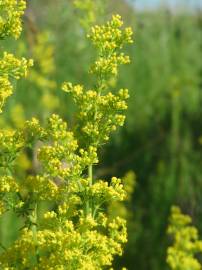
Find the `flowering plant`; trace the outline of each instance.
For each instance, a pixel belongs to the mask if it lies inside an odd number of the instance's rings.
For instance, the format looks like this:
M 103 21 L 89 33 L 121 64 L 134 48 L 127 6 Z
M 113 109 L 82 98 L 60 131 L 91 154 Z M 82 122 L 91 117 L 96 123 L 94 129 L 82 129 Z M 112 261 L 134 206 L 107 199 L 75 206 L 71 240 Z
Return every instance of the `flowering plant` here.
M 108 91 L 109 81 L 112 77 L 117 77 L 119 65 L 129 63 L 129 58 L 121 51 L 124 45 L 132 42 L 132 28 L 123 28 L 121 17 L 117 15 L 104 25 L 92 27 L 88 36 L 97 50 L 98 58 L 90 69 L 90 73 L 95 76 L 95 87 L 87 91 L 83 85 L 74 85 L 70 83 L 64 83 L 61 89 L 72 94 L 74 101 L 78 107 L 78 112 L 77 116 L 78 122 L 73 133 L 65 122 L 57 115 L 50 116 L 46 126 L 42 127 L 36 118 L 26 122 L 23 128 L 13 131 L 0 130 L 0 215 L 12 210 L 19 218 L 22 225 L 18 233 L 18 237 L 10 246 L 6 247 L 1 244 L 3 250 L 0 254 L 0 269 L 59 269 L 102 269 L 111 267 L 115 255 L 122 255 L 123 245 L 127 240 L 126 225 L 124 219 L 117 217 L 110 218 L 106 215 L 108 204 L 115 200 L 123 200 L 126 195 L 121 180 L 113 176 L 111 182 L 95 179 L 92 167 L 98 163 L 98 148 L 108 140 L 110 135 L 117 127 L 123 125 L 125 117 L 123 113 L 127 106 L 126 101 L 129 96 L 127 89 L 121 89 L 117 94 Z M 12 91 L 11 78 L 18 78 L 27 74 L 27 68 L 33 63 L 24 59 L 18 60 L 9 54 L 5 53 L 0 65 L 1 71 L 0 79 L 2 83 L 1 108 Z M 9 25 L 10 29 L 1 27 L 2 31 L 2 37 L 11 36 L 17 37 L 21 29 L 20 17 L 25 6 L 25 1 L 7 1 L 9 5 L 0 5 L 10 15 L 4 20 L 2 19 L 4 25 Z M 36 172 L 19 179 L 15 174 L 17 158 L 25 151 L 36 148 L 37 144 L 37 160 L 40 165 Z M 48 209 L 37 210 L 44 202 L 48 203 Z M 12 24 L 8 21 L 12 18 Z M 18 28 L 13 30 L 14 25 Z M 13 11 L 15 16 L 11 16 Z
M 169 247 L 167 253 L 167 262 L 172 270 L 200 270 L 202 266 L 198 260 L 194 257 L 198 253 L 202 253 L 202 241 L 199 240 L 198 231 L 195 227 L 190 225 L 192 220 L 191 220 L 190 216 L 182 214 L 179 207 L 173 206 L 171 210 L 170 223 L 168 229 L 168 233 L 173 236 L 174 240 L 173 246 Z
M 33 64 L 31 60 L 28 61 L 24 58 L 18 59 L 12 54 L 4 51 L 3 56 L 0 60 L 0 113 L 2 110 L 2 108 L 7 98 L 12 94 L 13 88 L 11 80 L 15 79 L 19 80 L 18 79 L 27 75 L 27 68 Z M 22 30 L 21 17 L 23 15 L 26 5 L 25 1 L 23 0 L 18 1 L 14 0 L 0 0 L 0 39 L 3 39 L 7 37 L 13 37 L 16 39 L 18 38 Z

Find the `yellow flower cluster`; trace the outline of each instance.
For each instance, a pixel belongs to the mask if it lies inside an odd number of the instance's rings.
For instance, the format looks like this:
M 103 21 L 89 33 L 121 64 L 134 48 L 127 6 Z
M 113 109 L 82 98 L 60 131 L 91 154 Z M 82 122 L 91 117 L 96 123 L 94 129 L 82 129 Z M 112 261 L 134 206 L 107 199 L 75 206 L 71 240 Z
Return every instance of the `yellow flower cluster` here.
M 113 53 L 109 58 L 100 57 L 95 63 L 95 64 L 91 70 L 91 71 L 96 73 L 99 74 L 101 73 L 106 76 L 107 75 L 111 74 L 113 75 L 117 75 L 118 71 L 118 66 L 122 64 L 126 64 L 130 63 L 130 60 L 128 56 L 124 56 L 124 54 L 117 55 L 117 53 Z
M 8 74 L 9 77 L 13 78 L 18 79 L 23 76 L 25 77 L 27 74 L 27 66 L 31 66 L 33 64 L 32 60 L 28 61 L 24 58 L 23 58 L 20 60 L 15 58 L 14 55 L 6 52 L 5 51 L 3 57 L 0 62 L 0 66 L 1 74 Z
M 20 186 L 16 178 L 12 176 L 12 171 L 15 161 L 24 147 L 24 140 L 21 132 L 15 131 L 9 131 L 3 130 L 5 131 L 0 131 L 0 209 L 0 214 L 3 214 L 5 211 L 17 209 L 20 205 L 22 203 L 21 199 L 16 196 L 20 190 Z
M 125 197 L 125 191 L 121 182 L 121 179 L 119 179 L 115 177 L 113 177 L 111 181 L 111 185 L 110 185 L 105 181 L 100 180 L 98 181 L 90 187 L 90 190 L 91 196 L 95 197 L 96 202 L 97 201 L 99 200 L 100 205 L 101 204 L 106 201 L 109 202 L 112 200 L 118 200 L 122 201 Z
M 22 30 L 22 25 L 21 18 L 24 13 L 26 6 L 26 1 L 24 0 L 0 0 L 0 39 L 2 39 L 8 36 L 12 36 L 16 39 L 18 38 Z
M 76 152 L 78 147 L 77 141 L 74 138 L 73 133 L 67 130 L 67 124 L 60 118 L 56 115 L 52 115 L 49 120 L 49 123 L 47 129 L 47 138 L 53 144 L 44 145 L 39 149 L 38 156 L 39 160 L 47 174 L 52 177 L 56 177 L 63 180 L 69 180 L 72 178 L 79 177 L 82 173 L 82 172 L 89 164 L 98 162 L 96 152 L 96 148 L 90 147 L 86 150 L 80 149 L 79 154 Z
M 114 200 L 122 200 L 126 196 L 120 179 L 113 177 L 110 185 L 103 181 L 99 181 L 91 185 L 83 173 L 88 165 L 98 161 L 94 146 L 90 146 L 88 150 L 78 149 L 78 145 L 71 132 L 67 130 L 67 124 L 60 119 L 57 115 L 53 115 L 49 120 L 46 129 L 41 127 L 36 119 L 26 123 L 24 128 L 20 131 L 11 133 L 10 136 L 4 136 L 4 141 L 0 147 L 1 150 L 3 145 L 13 147 L 12 143 L 17 142 L 15 138 L 19 140 L 15 151 L 16 155 L 23 147 L 30 146 L 30 143 L 34 143 L 35 139 L 41 140 L 42 144 L 39 149 L 38 158 L 42 165 L 41 171 L 40 175 L 30 176 L 17 185 L 13 178 L 5 175 L 1 180 L 0 192 L 16 192 L 22 194 L 13 207 L 17 213 L 27 216 L 27 224 L 30 224 L 7 251 L 0 256 L 0 268 L 5 269 L 15 265 L 19 269 L 63 269 L 67 266 L 71 269 L 81 269 L 85 270 L 87 266 L 91 269 L 102 269 L 106 266 L 111 266 L 114 255 L 122 253 L 122 244 L 126 242 L 126 230 L 125 221 L 119 218 L 109 221 L 107 217 L 101 211 L 102 207 L 108 202 Z M 54 201 L 57 205 L 56 210 L 48 211 L 44 213 L 44 218 L 38 223 L 36 232 L 27 228 L 33 226 L 34 222 L 31 212 L 34 202 L 45 201 Z M 91 201 L 94 206 L 93 216 L 86 211 L 86 201 Z M 7 207 L 1 199 L 0 208 L 1 213 L 5 212 Z M 37 266 L 32 258 L 36 257 L 36 250 L 39 257 Z M 75 222 L 71 221 L 73 217 L 76 217 Z M 53 160 L 55 160 L 56 167 L 54 167 Z M 11 157 L 15 160 L 15 154 Z M 10 140 L 10 144 L 6 143 Z
M 121 63 L 128 62 L 128 58 L 117 51 L 122 48 L 124 43 L 131 43 L 131 31 L 121 29 L 122 23 L 119 16 L 115 16 L 103 27 L 95 27 L 95 38 L 91 39 L 100 52 L 104 52 L 106 59 L 106 71 L 100 66 L 102 77 L 98 76 L 98 82 L 95 89 L 86 91 L 82 85 L 73 86 L 70 82 L 63 85 L 63 90 L 72 93 L 74 100 L 79 107 L 78 120 L 78 127 L 74 133 L 69 129 L 67 124 L 57 115 L 51 115 L 45 127 L 41 126 L 38 120 L 34 118 L 26 123 L 21 129 L 11 132 L 0 132 L 0 188 L 0 213 L 10 210 L 14 211 L 24 222 L 24 228 L 20 231 L 18 239 L 7 249 L 0 254 L 0 269 L 7 269 L 60 270 L 71 269 L 92 270 L 111 269 L 114 256 L 122 254 L 124 244 L 127 240 L 126 221 L 118 217 L 108 218 L 105 214 L 109 203 L 114 200 L 123 200 L 126 194 L 121 180 L 113 176 L 110 184 L 102 180 L 97 181 L 93 175 L 92 166 L 98 163 L 97 148 L 107 140 L 111 132 L 123 124 L 125 117 L 122 112 L 127 108 L 126 100 L 129 96 L 127 89 L 121 89 L 116 95 L 110 91 L 106 92 L 106 82 L 108 75 L 118 73 L 112 70 L 116 70 Z M 15 180 L 12 175 L 16 168 L 16 159 L 28 149 L 32 149 L 35 162 L 39 166 L 33 173 Z M 6 53 L 0 65 L 0 70 L 8 77 L 8 83 L 11 76 L 17 79 L 26 74 L 26 67 L 32 63 L 20 62 Z M 42 201 L 49 203 L 50 209 L 44 211 L 42 216 L 38 215 L 37 206 Z M 49 67 L 41 65 L 49 73 Z M 110 31 L 112 36 L 108 37 Z
M 14 245 L 6 250 L 6 252 L 0 255 L 0 268 L 3 269 L 17 269 L 22 270 L 27 268 L 25 267 L 29 265 L 29 269 L 35 269 L 33 265 L 28 262 L 27 254 L 34 254 L 35 248 L 33 238 L 33 232 L 31 231 L 26 228 L 22 230 L 21 237 L 16 241 Z M 18 262 L 17 258 L 21 258 L 20 262 L 19 260 Z
M 117 126 L 122 126 L 124 122 L 125 118 L 123 111 L 127 109 L 127 105 L 126 101 L 129 96 L 127 89 L 121 89 L 118 94 L 114 94 L 106 89 L 107 87 L 109 78 L 113 75 L 117 75 L 119 65 L 129 63 L 129 57 L 124 55 L 125 54 L 119 51 L 123 48 L 124 44 L 132 43 L 132 32 L 131 28 L 122 28 L 123 23 L 120 16 L 117 15 L 112 17 L 112 20 L 106 23 L 105 25 L 92 27 L 90 34 L 88 36 L 98 50 L 98 59 L 91 70 L 97 77 L 97 83 L 95 89 L 89 90 L 85 90 L 83 85 L 73 85 L 69 82 L 63 84 L 62 88 L 65 92 L 69 92 L 72 94 L 73 98 L 79 109 L 79 113 L 78 117 L 79 123 L 78 128 L 81 133 L 84 142 L 83 144 L 98 146 L 109 139 L 109 136 L 112 131 L 116 130 Z
M 41 175 L 28 176 L 22 184 L 22 189 L 26 189 L 30 193 L 38 200 L 58 200 L 62 197 L 64 193 L 69 193 L 69 199 L 73 200 L 72 194 L 79 191 L 81 183 L 79 180 L 85 170 L 89 164 L 94 164 L 98 162 L 97 158 L 96 147 L 91 146 L 86 150 L 82 149 L 78 149 L 77 141 L 75 140 L 72 132 L 67 130 L 67 124 L 57 115 L 52 115 L 49 119 L 46 128 L 41 127 L 38 120 L 34 118 L 30 121 L 26 121 L 24 128 L 15 135 L 21 142 L 16 150 L 16 155 L 25 146 L 33 147 L 36 141 L 41 141 L 41 144 L 37 151 L 37 159 L 41 166 Z M 8 140 L 4 143 L 7 153 L 9 153 L 8 148 Z M 14 142 L 13 132 L 9 138 L 16 145 L 16 139 Z M 15 158 L 12 153 L 13 160 L 17 159 Z M 10 148 L 12 149 L 13 145 L 12 142 Z M 4 159 L 5 155 L 3 155 Z
M 120 53 L 119 50 L 123 48 L 124 44 L 131 43 L 133 42 L 132 36 L 133 34 L 132 30 L 130 27 L 122 29 L 123 22 L 118 14 L 113 16 L 111 21 L 107 22 L 106 25 L 99 26 L 97 25 L 92 28 L 90 33 L 88 36 L 91 40 L 98 50 L 98 55 L 99 55 L 98 59 L 95 63 L 91 69 L 91 72 L 96 74 L 99 77 L 108 77 L 111 75 L 117 75 L 118 71 L 118 66 L 122 64 L 126 64 L 130 62 L 129 56 L 125 55 L 124 53 Z
M 104 267 L 110 267 L 112 263 L 114 254 L 122 255 L 122 244 L 127 241 L 125 221 L 119 218 L 117 218 L 107 224 L 107 230 L 104 226 L 102 229 L 102 233 L 98 231 L 100 224 L 91 218 L 93 217 L 81 218 L 76 228 L 71 220 L 63 219 L 62 221 L 60 215 L 53 211 L 51 211 L 44 214 L 45 222 L 54 221 L 52 228 L 39 230 L 37 232 L 37 247 L 33 240 L 34 235 L 32 231 L 28 229 L 23 229 L 19 238 L 7 251 L 6 254 L 0 255 L 0 267 L 3 269 L 11 269 L 12 265 L 16 265 L 17 269 L 22 270 L 26 268 L 38 270 L 63 269 L 79 269 L 83 270 L 92 269 L 92 270 L 96 269 L 100 270 Z M 34 262 L 36 247 L 38 252 L 39 258 L 36 266 Z
M 1 148 L 0 155 L 0 169 L 3 168 L 9 169 L 12 165 L 12 163 L 16 158 L 18 154 L 18 152 L 22 149 L 24 145 L 24 141 L 20 133 L 12 131 L 0 131 L 0 150 Z
M 19 190 L 19 188 L 15 180 L 10 176 L 4 176 L 2 177 L 1 175 L 0 180 L 0 193 L 3 194 L 1 193 L 14 192 L 18 192 Z
M 126 101 L 129 97 L 128 90 L 126 89 L 121 89 L 118 93 L 118 95 L 115 95 L 110 92 L 105 95 L 100 95 L 97 91 L 93 90 L 84 91 L 84 87 L 80 85 L 76 85 L 74 86 L 70 83 L 63 83 L 62 89 L 66 92 L 70 92 L 79 108 L 79 113 L 78 117 L 82 126 L 81 128 L 84 135 L 83 139 L 90 143 L 89 144 L 97 146 L 108 140 L 109 136 L 112 131 L 116 130 L 117 126 L 122 126 L 126 117 L 121 113 L 127 109 L 127 105 Z
M 11 95 L 13 91 L 12 80 L 15 79 L 19 79 L 26 76 L 28 68 L 34 64 L 30 59 L 29 61 L 24 58 L 18 59 L 12 54 L 5 52 L 3 56 L 0 60 L 0 113 L 2 110 L 2 108 L 7 98 Z M 12 36 L 18 38 L 20 34 L 22 29 L 21 24 L 21 17 L 24 13 L 25 8 L 27 3 L 23 0 L 0 0 L 0 39 L 7 38 L 5 37 Z
M 123 201 L 114 200 L 109 203 L 108 209 L 108 213 L 111 218 L 116 218 L 114 217 L 118 216 L 127 220 L 127 223 L 131 222 L 133 223 L 134 218 L 132 209 L 130 207 L 132 203 L 131 202 L 133 193 L 135 188 L 136 182 L 136 176 L 134 172 L 132 171 L 130 171 L 126 173 L 122 179 L 122 181 L 124 188 L 126 196 L 125 196 Z
M 171 210 L 170 224 L 168 228 L 168 233 L 173 236 L 174 240 L 173 246 L 169 247 L 167 251 L 167 262 L 171 269 L 176 270 L 201 270 L 202 266 L 198 260 L 194 257 L 198 253 L 202 253 L 202 242 L 199 238 L 197 229 L 193 226 L 191 226 L 191 218 L 187 215 L 182 214 L 179 207 L 173 206 Z
M 130 28 L 122 29 L 122 19 L 118 16 L 113 16 L 112 20 L 103 26 L 95 26 L 91 31 L 89 37 L 98 50 L 98 58 L 91 70 L 97 77 L 97 83 L 94 89 L 87 90 L 81 84 L 75 85 L 69 82 L 62 85 L 63 91 L 71 93 L 74 101 L 78 107 L 78 124 L 76 134 L 79 134 L 79 147 L 83 147 L 77 150 L 80 154 L 82 158 L 85 152 L 88 157 L 91 148 L 94 155 L 95 160 L 92 159 L 84 163 L 88 168 L 88 177 L 82 177 L 82 173 L 71 179 L 72 172 L 67 176 L 68 182 L 68 191 L 74 191 L 75 196 L 79 197 L 81 202 L 85 202 L 83 209 L 73 213 L 77 215 L 79 222 L 77 226 L 79 232 L 84 240 L 87 234 L 89 238 L 86 243 L 87 250 L 92 250 L 91 255 L 95 257 L 92 262 L 90 254 L 88 254 L 88 262 L 83 257 L 83 264 L 76 265 L 78 269 L 102 269 L 102 266 L 110 266 L 115 254 L 122 255 L 122 244 L 127 241 L 127 234 L 125 221 L 118 217 L 111 221 L 102 213 L 109 203 L 116 200 L 120 201 L 124 199 L 126 195 L 121 180 L 113 177 L 110 184 L 102 180 L 95 181 L 92 172 L 92 165 L 96 163 L 97 154 L 97 148 L 109 139 L 109 134 L 119 126 L 123 125 L 125 118 L 123 111 L 127 109 L 127 105 L 126 101 L 129 96 L 127 89 L 120 89 L 117 95 L 107 90 L 108 80 L 112 75 L 117 75 L 118 71 L 118 66 L 129 62 L 129 57 L 125 55 L 120 51 L 125 43 L 132 43 L 132 32 Z M 56 219 L 55 214 L 51 212 L 48 215 L 54 224 Z M 69 207 L 67 211 L 62 211 L 70 218 Z M 92 245 L 96 245 L 96 254 L 93 252 Z M 75 157 L 74 159 L 74 167 L 77 163 Z M 67 163 L 69 170 L 71 167 L 70 163 Z M 95 229 L 104 227 L 102 230 Z M 85 167 L 80 169 L 81 173 Z M 104 234 L 101 233 L 105 227 Z M 99 243 L 103 243 L 101 248 Z
M 23 186 L 22 189 L 27 189 L 27 191 L 31 192 L 38 201 L 41 200 L 50 200 L 57 199 L 58 193 L 58 187 L 55 182 L 51 180 L 51 179 L 44 175 L 44 176 L 37 175 L 35 176 L 28 176 L 27 179 L 23 182 Z
M 132 34 L 133 34 L 132 30 L 130 27 L 123 30 L 121 28 L 123 24 L 123 22 L 120 15 L 112 15 L 112 20 L 108 22 L 104 25 L 99 26 L 97 25 L 91 28 L 91 34 L 90 32 L 89 37 L 93 42 L 93 43 L 96 47 L 101 48 L 103 52 L 110 50 L 108 49 L 113 50 L 117 48 L 122 48 L 125 42 L 126 43 L 131 43 L 133 42 L 132 38 Z
M 34 118 L 33 117 L 30 121 L 26 121 L 22 130 L 24 138 L 26 142 L 32 142 L 32 141 L 37 139 L 41 139 L 45 138 L 47 134 L 46 134 L 45 130 L 41 127 L 38 119 Z
M 1 113 L 2 109 L 2 108 L 7 98 L 11 95 L 13 91 L 13 87 L 11 83 L 12 78 L 13 79 L 19 79 L 26 76 L 28 68 L 32 66 L 34 61 L 30 60 L 26 60 L 25 58 L 19 59 L 15 58 L 14 55 L 6 52 L 5 51 L 2 59 L 0 59 L 0 110 Z
M 19 187 L 15 179 L 14 179 L 10 176 L 0 176 L 0 216 L 10 208 L 13 208 L 14 206 L 10 200 L 10 203 L 9 201 L 10 197 L 11 193 L 15 193 L 19 191 Z M 9 204 L 7 203 L 9 202 Z M 16 205 L 15 206 L 16 208 Z

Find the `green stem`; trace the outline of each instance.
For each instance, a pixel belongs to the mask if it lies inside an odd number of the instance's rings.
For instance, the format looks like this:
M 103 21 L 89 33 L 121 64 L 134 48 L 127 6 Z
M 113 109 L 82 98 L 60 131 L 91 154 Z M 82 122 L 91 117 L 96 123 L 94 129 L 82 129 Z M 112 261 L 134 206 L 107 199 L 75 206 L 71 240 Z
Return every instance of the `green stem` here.
M 35 257 L 37 265 L 39 261 L 39 255 L 37 245 L 38 247 L 37 238 L 37 202 L 35 202 L 34 208 L 31 216 L 31 220 L 32 224 L 31 227 L 33 234 L 33 238 L 35 246 L 35 251 L 36 255 Z
M 88 171 L 89 183 L 91 187 L 93 183 L 93 173 L 92 164 L 88 166 Z
M 93 168 L 92 164 L 88 166 L 88 172 L 89 184 L 90 188 L 93 184 Z M 91 214 L 92 216 L 93 210 L 93 201 L 89 199 L 88 200 L 86 205 L 87 207 L 87 214 Z

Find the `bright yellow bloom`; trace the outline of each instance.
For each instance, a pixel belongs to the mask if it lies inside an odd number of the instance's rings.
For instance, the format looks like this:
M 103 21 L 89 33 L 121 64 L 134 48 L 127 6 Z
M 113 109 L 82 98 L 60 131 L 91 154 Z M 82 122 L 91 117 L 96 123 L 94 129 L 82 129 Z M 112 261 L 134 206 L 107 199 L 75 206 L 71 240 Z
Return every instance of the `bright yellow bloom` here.
M 5 51 L 2 59 L 0 59 L 0 113 L 2 110 L 2 108 L 5 103 L 6 99 L 13 93 L 13 87 L 11 83 L 13 79 L 19 80 L 22 77 L 26 77 L 28 70 L 28 68 L 32 66 L 34 61 L 30 60 L 26 60 L 25 58 L 19 59 L 18 59 L 12 54 L 6 52 Z
M 16 39 L 18 38 L 22 30 L 22 25 L 21 18 L 24 13 L 26 6 L 26 1 L 24 0 L 0 0 L 0 39 L 10 36 L 14 37 Z

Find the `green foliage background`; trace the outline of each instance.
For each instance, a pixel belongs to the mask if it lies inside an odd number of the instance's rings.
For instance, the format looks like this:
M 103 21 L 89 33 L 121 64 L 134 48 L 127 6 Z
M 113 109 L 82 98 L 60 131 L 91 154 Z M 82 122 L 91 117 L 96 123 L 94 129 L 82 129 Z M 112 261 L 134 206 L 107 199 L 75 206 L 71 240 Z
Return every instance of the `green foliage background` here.
M 169 210 L 172 204 L 177 204 L 194 218 L 194 222 L 202 234 L 202 199 L 201 195 L 202 185 L 202 91 L 201 87 L 202 63 L 201 59 L 202 33 L 202 15 L 200 10 L 170 10 L 163 8 L 152 10 L 135 10 L 130 4 L 120 0 L 111 0 L 107 2 L 106 11 L 97 15 L 98 22 L 109 18 L 111 13 L 120 13 L 127 24 L 133 27 L 135 34 L 135 45 L 128 49 L 132 60 L 131 65 L 122 69 L 118 85 L 129 88 L 131 97 L 127 114 L 127 122 L 125 128 L 114 135 L 112 141 L 104 147 L 102 158 L 102 166 L 97 168 L 97 176 L 122 176 L 131 169 L 135 172 L 137 179 L 136 187 L 132 199 L 127 204 L 127 208 L 130 213 L 128 219 L 129 241 L 123 258 L 116 260 L 117 269 L 124 265 L 129 269 L 148 270 L 159 270 L 166 269 L 166 249 L 169 243 L 166 233 Z M 89 86 L 93 83 L 89 81 L 88 70 L 89 63 L 94 56 L 92 50 L 85 38 L 86 34 L 78 20 L 82 16 L 73 6 L 71 1 L 64 0 L 58 1 L 49 0 L 45 1 L 31 0 L 24 21 L 24 33 L 19 47 L 13 47 L 12 42 L 5 42 L 4 46 L 20 54 L 34 57 L 33 49 L 37 41 L 36 37 L 40 32 L 48 31 L 44 50 L 51 45 L 53 49 L 51 56 L 55 62 L 53 70 L 48 74 L 43 74 L 48 80 L 56 83 L 56 87 L 41 86 L 33 81 L 20 81 L 16 86 L 17 91 L 14 96 L 10 98 L 4 113 L 4 121 L 1 125 L 15 126 L 20 124 L 19 119 L 29 119 L 33 116 L 39 117 L 42 121 L 51 113 L 58 113 L 70 122 L 74 123 L 74 109 L 71 99 L 59 91 L 61 83 L 65 80 L 74 82 L 82 81 Z M 17 226 L 14 216 L 7 215 L 1 222 L 1 241 L 7 244 L 15 239 L 13 227 Z M 50 92 L 52 97 L 47 102 L 46 106 L 41 101 L 44 95 Z M 40 73 L 40 57 L 35 63 L 35 70 Z M 20 104 L 23 110 L 13 110 Z M 56 104 L 50 107 L 50 102 Z M 30 170 L 29 165 L 25 170 Z

